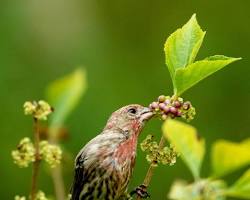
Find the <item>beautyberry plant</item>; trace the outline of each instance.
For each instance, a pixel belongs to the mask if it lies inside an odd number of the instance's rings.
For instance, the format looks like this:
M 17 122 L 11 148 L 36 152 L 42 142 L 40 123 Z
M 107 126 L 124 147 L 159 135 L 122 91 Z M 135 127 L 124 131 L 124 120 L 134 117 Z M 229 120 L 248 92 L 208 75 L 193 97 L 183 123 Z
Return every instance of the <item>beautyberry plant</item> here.
M 146 157 L 150 164 L 150 166 L 143 182 L 143 187 L 147 189 L 151 180 L 154 168 L 159 164 L 157 163 L 171 164 L 175 163 L 176 155 L 180 154 L 182 159 L 188 164 L 196 180 L 200 178 L 201 159 L 204 154 L 204 150 L 201 146 L 205 142 L 202 140 L 197 141 L 197 136 L 195 141 L 189 140 L 190 144 L 186 144 L 188 147 L 182 147 L 186 145 L 179 145 L 178 140 L 182 140 L 179 133 L 179 137 L 170 137 L 167 133 L 169 128 L 176 127 L 175 131 L 180 132 L 183 136 L 187 130 L 184 128 L 180 130 L 173 119 L 177 118 L 181 118 L 189 122 L 193 119 L 196 113 L 195 109 L 190 101 L 184 101 L 181 95 L 202 80 L 231 63 L 241 59 L 220 55 L 210 56 L 202 60 L 194 61 L 197 55 L 204 39 L 206 32 L 201 29 L 196 19 L 195 13 L 188 22 L 182 27 L 178 29 L 168 37 L 164 46 L 165 55 L 167 68 L 168 68 L 173 85 L 173 95 L 167 96 L 163 95 L 159 96 L 157 101 L 152 102 L 149 106 L 156 116 L 162 120 L 165 121 L 163 127 L 163 134 L 159 143 L 152 141 L 152 136 L 148 136 L 141 144 L 142 150 L 148 153 Z M 165 147 L 165 138 L 171 143 L 170 147 Z M 197 152 L 195 154 L 189 153 L 193 151 Z M 136 199 L 140 199 L 139 195 Z

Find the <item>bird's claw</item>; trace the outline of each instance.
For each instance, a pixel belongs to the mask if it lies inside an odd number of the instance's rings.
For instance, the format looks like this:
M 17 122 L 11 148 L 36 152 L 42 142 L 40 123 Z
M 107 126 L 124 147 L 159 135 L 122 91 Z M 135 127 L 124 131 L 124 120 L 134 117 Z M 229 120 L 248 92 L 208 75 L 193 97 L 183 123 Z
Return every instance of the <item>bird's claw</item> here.
M 131 196 L 135 194 L 136 194 L 142 198 L 145 198 L 143 199 L 148 198 L 150 197 L 150 195 L 147 191 L 147 187 L 143 184 L 139 186 L 134 189 L 130 194 Z

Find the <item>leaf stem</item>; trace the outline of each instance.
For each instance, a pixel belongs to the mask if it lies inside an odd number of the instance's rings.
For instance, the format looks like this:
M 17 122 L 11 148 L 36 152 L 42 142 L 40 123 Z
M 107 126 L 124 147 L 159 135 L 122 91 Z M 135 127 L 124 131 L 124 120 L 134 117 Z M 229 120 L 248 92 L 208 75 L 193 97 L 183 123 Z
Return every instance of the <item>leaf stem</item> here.
M 62 169 L 61 164 L 59 167 L 58 165 L 55 169 L 51 169 L 51 174 L 54 186 L 56 198 L 57 200 L 61 200 L 65 199 L 65 198 L 64 181 L 62 175 Z
M 155 161 L 153 161 L 150 165 L 147 172 L 143 182 L 143 184 L 147 189 L 151 181 L 155 167 L 154 164 Z M 162 149 L 163 148 L 165 143 L 165 139 L 163 135 L 162 135 L 161 139 L 159 143 L 159 149 Z M 141 200 L 141 198 L 138 194 L 136 200 Z
M 57 200 L 61 200 L 65 199 L 65 190 L 64 181 L 62 173 L 62 166 L 61 164 L 55 168 L 50 170 L 51 175 L 53 182 L 55 193 L 56 198 Z M 49 129 L 49 140 L 50 142 L 55 144 L 58 145 L 58 134 L 59 128 L 51 126 Z
M 33 164 L 32 176 L 31 191 L 31 200 L 35 200 L 35 198 L 37 190 L 37 184 L 39 171 L 40 157 L 39 144 L 40 140 L 39 129 L 39 124 L 37 119 L 35 117 L 34 119 L 34 137 L 35 155 L 35 160 Z

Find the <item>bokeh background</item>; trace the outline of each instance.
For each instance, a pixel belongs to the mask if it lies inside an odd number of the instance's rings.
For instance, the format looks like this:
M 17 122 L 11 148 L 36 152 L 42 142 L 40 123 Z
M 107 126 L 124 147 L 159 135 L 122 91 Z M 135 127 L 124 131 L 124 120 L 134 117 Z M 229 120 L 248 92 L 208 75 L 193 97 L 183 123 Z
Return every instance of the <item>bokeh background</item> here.
M 72 114 L 65 125 L 70 133 L 69 138 L 63 142 L 63 147 L 69 151 L 74 156 L 85 143 L 101 131 L 107 119 L 111 112 L 124 105 L 132 103 L 147 105 L 161 94 L 172 94 L 172 87 L 169 74 L 164 63 L 163 45 L 167 37 L 190 18 L 193 13 L 197 13 L 198 21 L 207 34 L 197 59 L 211 55 L 220 54 L 236 57 L 244 57 L 241 61 L 234 63 L 202 82 L 184 94 L 184 98 L 191 100 L 196 108 L 198 113 L 195 120 L 190 123 L 197 127 L 201 136 L 206 139 L 207 147 L 206 159 L 202 171 L 203 176 L 210 175 L 209 148 L 216 139 L 222 138 L 234 141 L 240 141 L 249 136 L 250 108 L 250 71 L 249 66 L 250 28 L 249 24 L 250 16 L 250 1 L 240 0 L 236 1 L 221 0 L 199 1 L 163 0 L 153 1 L 143 0 L 131 1 L 109 0 L 105 1 L 95 0 L 45 0 L 41 1 L 33 0 L 1 0 L 0 13 L 0 88 L 1 94 L 0 103 L 1 107 L 0 128 L 1 137 L 0 142 L 1 151 L 0 162 L 0 193 L 1 199 L 10 200 L 16 194 L 27 194 L 30 188 L 31 168 L 20 169 L 13 164 L 10 153 L 20 139 L 26 136 L 31 136 L 32 122 L 30 118 L 23 115 L 22 106 L 25 100 L 43 99 L 46 86 L 52 81 L 71 72 L 78 66 L 84 66 L 88 75 L 88 89 L 77 108 Z M 182 161 L 178 159 L 177 164 L 172 167 L 158 167 L 155 173 L 149 190 L 153 199 L 165 199 L 173 180 L 180 178 L 192 181 L 192 176 Z M 145 160 L 145 155 L 138 149 L 138 158 L 135 172 L 131 184 L 131 189 L 141 183 L 149 165 Z M 43 189 L 48 194 L 53 194 L 53 186 L 47 169 L 43 167 L 39 188 Z M 150 133 L 159 137 L 161 133 L 161 122 L 154 120 L 144 129 L 141 139 Z M 66 186 L 69 188 L 72 177 L 73 166 L 69 165 L 65 176 Z M 237 177 L 237 173 L 227 178 L 229 183 Z M 232 159 L 238 156 L 232 154 Z

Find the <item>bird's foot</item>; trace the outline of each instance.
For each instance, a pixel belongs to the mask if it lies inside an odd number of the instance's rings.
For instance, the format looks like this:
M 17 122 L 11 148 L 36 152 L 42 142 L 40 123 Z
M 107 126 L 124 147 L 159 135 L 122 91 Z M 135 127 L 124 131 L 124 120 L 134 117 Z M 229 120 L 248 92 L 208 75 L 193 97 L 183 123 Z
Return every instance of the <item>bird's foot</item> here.
M 131 196 L 135 194 L 136 194 L 142 198 L 149 198 L 150 196 L 150 195 L 147 191 L 147 187 L 143 184 L 139 186 L 134 189 L 130 194 Z

